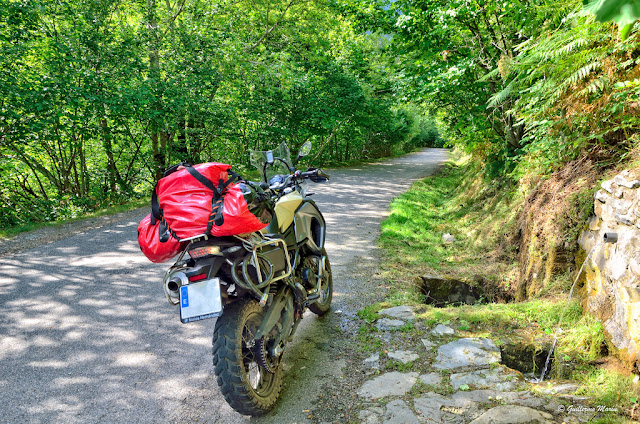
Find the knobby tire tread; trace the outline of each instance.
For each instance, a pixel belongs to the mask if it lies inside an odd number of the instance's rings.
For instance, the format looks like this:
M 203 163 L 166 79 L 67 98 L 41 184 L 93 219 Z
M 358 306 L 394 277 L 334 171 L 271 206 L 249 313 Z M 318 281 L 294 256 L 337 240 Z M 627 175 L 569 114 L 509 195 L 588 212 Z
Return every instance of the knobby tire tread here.
M 217 319 L 213 336 L 213 363 L 217 382 L 225 399 L 233 409 L 241 414 L 255 416 L 263 415 L 273 408 L 279 396 L 282 382 L 281 375 L 281 370 L 276 370 L 278 374 L 273 388 L 264 398 L 256 394 L 249 384 L 242 360 L 242 330 L 248 314 L 255 308 L 261 309 L 257 302 L 241 300 L 233 303 L 226 307 L 222 316 Z

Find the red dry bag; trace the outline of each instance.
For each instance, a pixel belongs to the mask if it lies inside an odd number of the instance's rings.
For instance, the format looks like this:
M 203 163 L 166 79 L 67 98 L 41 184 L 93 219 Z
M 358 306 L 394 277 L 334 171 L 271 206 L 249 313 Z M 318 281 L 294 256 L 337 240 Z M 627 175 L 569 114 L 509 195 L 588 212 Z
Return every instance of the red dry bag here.
M 183 250 L 185 243 L 179 241 L 173 237 L 166 237 L 166 228 L 161 228 L 163 225 L 161 221 L 156 221 L 155 225 L 151 225 L 151 215 L 147 215 L 139 224 L 138 229 L 138 239 L 139 245 L 144 255 L 151 261 L 155 263 L 160 263 L 165 262 L 174 257 Z M 160 236 L 165 233 L 165 237 Z
M 254 232 L 265 228 L 267 224 L 260 221 L 249 209 L 240 187 L 234 183 L 239 177 L 230 170 L 232 166 L 219 163 L 205 163 L 193 166 L 183 163 L 184 169 L 171 168 L 171 173 L 158 181 L 152 195 L 152 211 L 148 225 L 155 226 L 160 222 L 165 227 L 173 240 L 178 241 L 203 234 L 219 237 Z M 143 247 L 140 239 L 142 251 L 149 250 L 150 246 Z M 145 253 L 150 260 L 155 260 Z

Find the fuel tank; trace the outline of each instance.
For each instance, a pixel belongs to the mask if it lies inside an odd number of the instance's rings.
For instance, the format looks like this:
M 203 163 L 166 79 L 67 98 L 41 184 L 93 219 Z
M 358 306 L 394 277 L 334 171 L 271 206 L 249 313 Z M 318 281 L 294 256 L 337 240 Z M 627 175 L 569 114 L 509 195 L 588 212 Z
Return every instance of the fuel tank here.
M 313 254 L 320 254 L 325 245 L 326 224 L 324 218 L 313 200 L 303 197 L 297 192 L 292 192 L 282 197 L 276 204 L 274 210 L 275 214 L 274 218 L 268 227 L 262 231 L 265 233 L 281 233 L 289 246 L 296 245 L 297 248 L 306 245 Z

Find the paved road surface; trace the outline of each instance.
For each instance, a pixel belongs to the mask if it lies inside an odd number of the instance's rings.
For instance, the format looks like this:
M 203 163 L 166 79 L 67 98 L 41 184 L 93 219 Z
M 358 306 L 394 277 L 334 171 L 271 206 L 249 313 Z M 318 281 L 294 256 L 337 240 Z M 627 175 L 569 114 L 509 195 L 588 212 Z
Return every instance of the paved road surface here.
M 137 223 L 148 212 L 137 210 L 115 224 L 82 233 L 17 254 L 0 257 L 0 387 L 3 402 L 0 423 L 56 422 L 77 423 L 249 422 L 249 418 L 238 415 L 226 404 L 212 378 L 211 345 L 212 320 L 183 325 L 178 321 L 177 310 L 166 303 L 160 283 L 166 265 L 151 264 L 140 252 L 136 240 Z M 362 305 L 358 302 L 363 286 L 353 273 L 353 263 L 369 260 L 379 231 L 379 224 L 386 214 L 390 200 L 407 188 L 412 181 L 432 173 L 447 156 L 447 150 L 427 149 L 421 152 L 375 164 L 347 169 L 333 170 L 330 184 L 314 185 L 315 197 L 328 223 L 327 247 L 334 272 L 334 310 L 355 311 Z M 338 342 L 329 338 L 327 329 L 332 318 L 318 319 L 311 314 L 306 316 L 285 356 L 286 377 L 282 400 L 277 409 L 259 422 L 302 422 L 329 375 L 339 375 L 344 359 L 323 357 L 326 344 Z

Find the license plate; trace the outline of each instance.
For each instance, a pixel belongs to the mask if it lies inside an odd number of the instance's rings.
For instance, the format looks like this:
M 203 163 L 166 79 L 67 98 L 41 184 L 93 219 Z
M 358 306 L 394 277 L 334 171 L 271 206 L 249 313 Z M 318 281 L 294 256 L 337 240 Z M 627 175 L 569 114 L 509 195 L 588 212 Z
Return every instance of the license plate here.
M 222 305 L 219 279 L 215 278 L 209 280 L 193 283 L 180 287 L 180 318 L 182 323 L 187 323 L 220 316 L 222 313 Z

